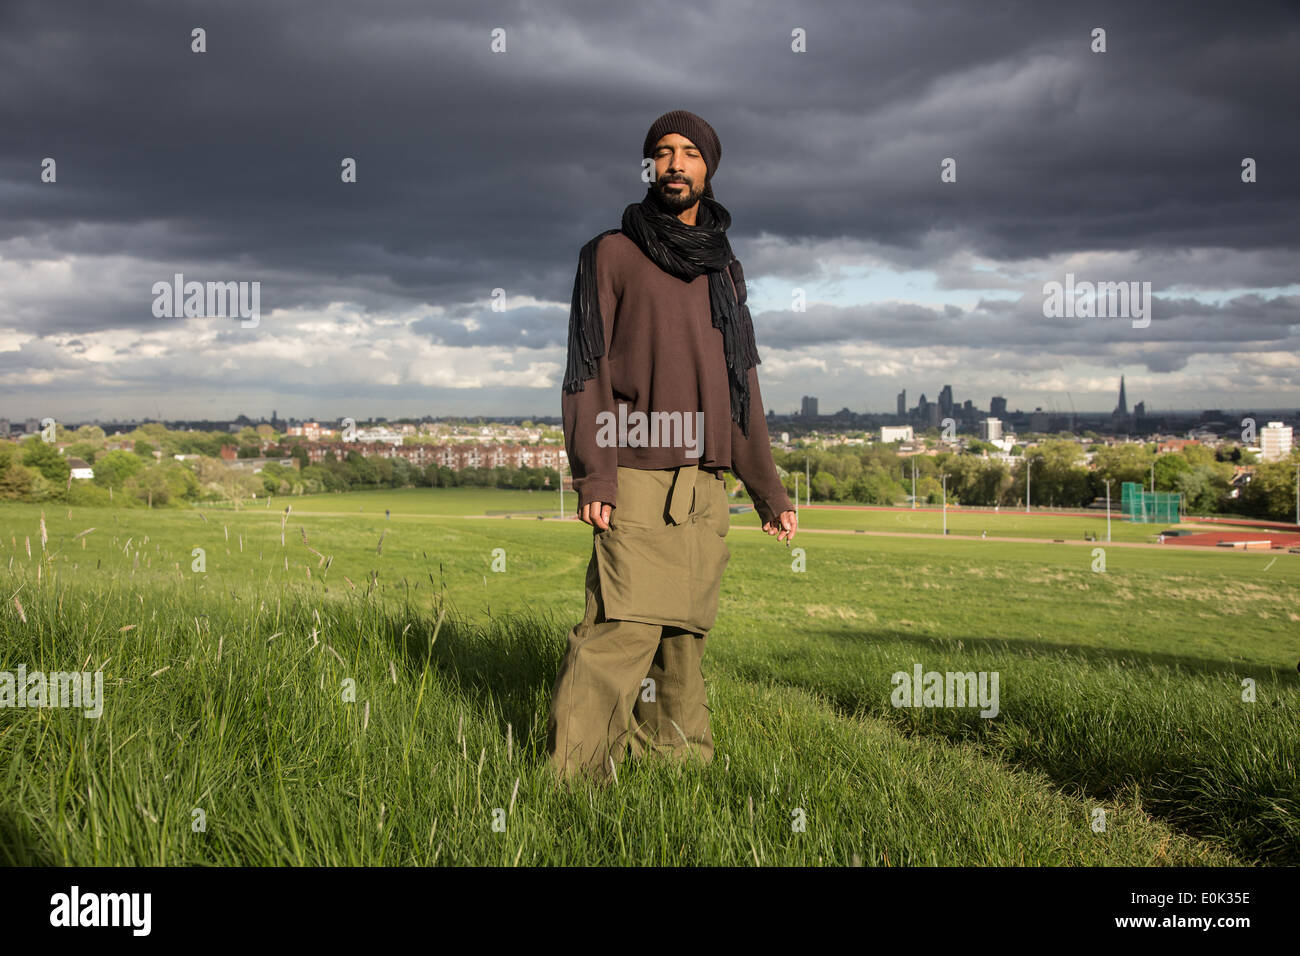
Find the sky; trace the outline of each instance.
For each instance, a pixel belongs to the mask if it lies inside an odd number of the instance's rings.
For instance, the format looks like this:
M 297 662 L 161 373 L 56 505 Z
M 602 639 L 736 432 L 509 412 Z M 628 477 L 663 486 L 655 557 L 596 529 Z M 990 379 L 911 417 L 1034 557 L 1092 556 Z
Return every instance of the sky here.
M 723 153 L 710 183 L 733 220 L 727 237 L 747 276 L 764 408 L 785 415 L 815 394 L 821 411 L 892 412 L 898 390 L 935 400 L 944 383 L 982 409 L 1001 394 L 1011 409 L 1112 410 L 1122 373 L 1131 409 L 1300 408 L 1300 3 L 1110 3 L 702 0 L 682 5 L 587 2 L 139 2 L 0 0 L 0 417 L 68 420 L 249 417 L 559 416 L 570 302 L 579 249 L 643 197 L 640 146 L 652 121 L 673 108 L 695 111 L 717 130 Z M 187 281 L 258 283 L 258 319 L 155 314 L 178 273 Z M 1064 283 L 1131 282 L 1147 317 L 1045 315 L 1045 283 Z

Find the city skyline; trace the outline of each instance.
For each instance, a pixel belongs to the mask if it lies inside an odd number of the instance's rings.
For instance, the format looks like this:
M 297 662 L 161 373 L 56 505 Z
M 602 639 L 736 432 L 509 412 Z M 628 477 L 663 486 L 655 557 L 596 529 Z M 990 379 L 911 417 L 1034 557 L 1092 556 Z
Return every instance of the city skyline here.
M 929 399 L 923 391 L 918 396 L 917 405 L 907 404 L 904 410 L 906 390 L 900 392 L 894 413 L 875 409 L 849 409 L 853 414 L 915 422 L 920 401 L 939 407 L 942 414 L 950 414 L 943 406 L 945 391 L 952 408 L 961 412 L 967 400 L 971 402 L 977 420 L 1029 416 L 1037 412 L 1054 416 L 1073 416 L 1095 420 L 1119 415 L 1188 417 L 1213 412 L 1223 413 L 1246 412 L 1300 418 L 1300 408 L 1285 406 L 1256 406 L 1147 410 L 1145 401 L 1140 400 L 1128 409 L 1125 383 L 1121 377 L 1118 404 L 1109 412 L 1101 409 L 1042 407 L 1024 408 L 1006 400 L 1005 396 L 991 396 L 988 406 L 971 399 L 963 399 L 949 384 L 939 391 L 939 399 Z M 337 422 L 348 416 L 298 415 L 280 415 L 278 409 L 272 409 L 269 418 L 263 414 L 249 415 L 245 410 L 229 415 L 196 419 L 168 416 L 166 421 L 191 421 L 267 423 L 285 427 L 311 422 L 324 424 Z M 415 422 L 481 418 L 485 420 L 515 419 L 559 422 L 558 416 L 541 414 L 529 415 L 464 415 L 452 414 L 394 415 L 377 412 L 350 416 L 358 422 Z M 772 409 L 771 415 L 779 418 L 833 417 L 843 409 L 819 408 L 819 396 L 803 395 L 800 409 L 785 411 Z M 94 420 L 101 424 L 125 424 L 164 420 L 157 417 L 144 416 L 139 418 L 105 419 Z M 26 424 L 30 430 L 39 419 L 0 415 L 0 422 L 9 422 L 14 426 Z M 78 423 L 88 423 L 92 419 L 78 419 Z

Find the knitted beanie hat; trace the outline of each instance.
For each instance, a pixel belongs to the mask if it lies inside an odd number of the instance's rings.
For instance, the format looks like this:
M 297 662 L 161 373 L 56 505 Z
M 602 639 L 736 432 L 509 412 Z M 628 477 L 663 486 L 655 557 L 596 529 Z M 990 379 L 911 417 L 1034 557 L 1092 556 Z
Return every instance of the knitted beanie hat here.
M 699 149 L 706 166 L 704 196 L 714 199 L 710 181 L 720 161 L 721 149 L 720 141 L 714 129 L 703 119 L 694 113 L 683 110 L 674 110 L 664 114 L 653 122 L 645 139 L 643 149 L 643 158 L 651 157 L 656 143 L 667 134 L 676 133 L 687 138 Z

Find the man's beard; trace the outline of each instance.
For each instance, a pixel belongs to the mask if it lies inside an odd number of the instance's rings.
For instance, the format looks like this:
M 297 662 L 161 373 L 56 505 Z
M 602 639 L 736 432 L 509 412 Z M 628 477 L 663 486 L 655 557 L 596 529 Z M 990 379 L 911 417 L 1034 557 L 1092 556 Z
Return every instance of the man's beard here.
M 659 205 L 667 211 L 676 215 L 695 205 L 703 195 L 703 186 L 691 185 L 679 190 L 670 188 L 668 184 L 670 181 L 661 180 L 656 183 L 652 193 Z

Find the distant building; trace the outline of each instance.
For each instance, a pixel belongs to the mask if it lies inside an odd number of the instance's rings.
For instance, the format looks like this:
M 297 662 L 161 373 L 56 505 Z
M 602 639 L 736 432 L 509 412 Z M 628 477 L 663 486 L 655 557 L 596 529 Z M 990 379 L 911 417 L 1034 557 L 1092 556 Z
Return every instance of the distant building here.
M 309 464 L 319 464 L 329 453 L 340 459 L 354 451 L 366 458 L 404 459 L 417 468 L 432 466 L 444 467 L 454 471 L 470 468 L 548 468 L 562 471 L 567 465 L 567 454 L 564 449 L 546 445 L 525 445 L 482 442 L 459 444 L 407 444 L 395 445 L 383 442 L 314 443 L 304 446 Z
M 355 432 L 356 440 L 366 442 L 380 442 L 395 445 L 401 445 L 405 439 L 402 433 L 391 429 L 377 427 L 368 429 L 359 429 Z
M 898 417 L 905 418 L 907 413 L 906 396 L 906 389 L 903 389 L 897 396 L 897 408 L 896 413 Z
M 810 396 L 803 396 L 801 404 L 801 417 L 814 417 L 818 416 L 818 398 Z
M 1006 419 L 1007 403 L 1006 398 L 1001 396 L 993 396 L 991 400 L 990 411 L 990 416 L 995 418 L 1002 419 Z
M 1292 428 L 1279 421 L 1268 423 L 1260 432 L 1261 460 L 1268 462 L 1282 460 L 1289 456 L 1292 446 Z
M 71 469 L 71 478 L 77 480 L 91 480 L 94 476 L 93 470 L 89 463 L 80 458 L 74 457 L 69 457 L 68 462 Z
M 286 436 L 301 437 L 309 441 L 315 442 L 327 437 L 333 437 L 335 430 L 323 428 L 318 422 L 309 421 L 299 425 L 290 426 L 286 432 Z
M 287 468 L 295 468 L 298 464 L 297 459 L 291 457 L 281 458 L 260 458 L 249 458 L 228 460 L 227 464 L 232 468 L 251 472 L 255 474 L 260 473 L 267 464 L 273 462 Z
M 914 441 L 913 428 L 909 425 L 907 426 L 882 426 L 880 441 L 886 444 L 898 441 L 909 442 Z
M 981 440 L 988 441 L 994 441 L 1002 438 L 1002 424 L 1000 419 L 991 417 L 979 421 L 979 436 Z

